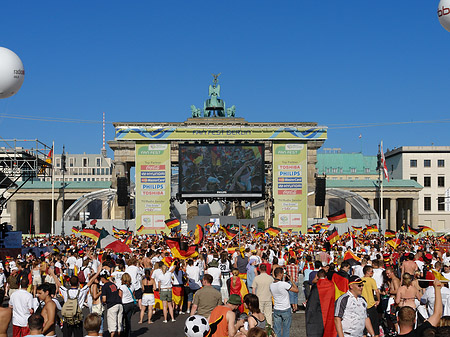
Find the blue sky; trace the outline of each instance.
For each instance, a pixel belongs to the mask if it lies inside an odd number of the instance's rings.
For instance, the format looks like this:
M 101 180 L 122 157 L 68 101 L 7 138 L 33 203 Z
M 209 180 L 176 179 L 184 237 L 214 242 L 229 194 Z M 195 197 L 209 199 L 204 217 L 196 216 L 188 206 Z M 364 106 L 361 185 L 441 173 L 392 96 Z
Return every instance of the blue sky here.
M 4 138 L 37 139 L 49 144 L 55 140 L 57 154 L 64 143 L 69 153 L 99 153 L 102 143 L 102 111 L 106 112 L 106 122 L 185 121 L 190 115 L 190 104 L 202 106 L 213 74 L 220 72 L 221 95 L 228 105 L 237 105 L 236 115 L 252 122 L 307 121 L 330 127 L 326 147 L 339 147 L 344 152 L 358 152 L 362 149 L 365 154 L 376 154 L 378 142 L 383 139 L 385 149 L 406 145 L 449 145 L 448 61 L 450 54 L 450 34 L 441 27 L 436 16 L 438 1 L 413 0 L 406 2 L 382 0 L 374 2 L 357 0 L 335 1 L 186 1 L 11 1 L 2 3 L 0 45 L 16 52 L 24 63 L 26 74 L 24 84 L 17 95 L 0 101 L 0 136 Z M 42 118 L 93 121 L 88 123 L 65 123 L 33 120 Z M 114 128 L 109 123 L 106 130 L 107 141 L 114 138 Z M 417 121 L 441 121 L 437 123 L 389 124 Z M 376 127 L 360 127 L 369 123 L 383 124 Z M 33 119 L 16 119 L 23 116 L 29 116 Z

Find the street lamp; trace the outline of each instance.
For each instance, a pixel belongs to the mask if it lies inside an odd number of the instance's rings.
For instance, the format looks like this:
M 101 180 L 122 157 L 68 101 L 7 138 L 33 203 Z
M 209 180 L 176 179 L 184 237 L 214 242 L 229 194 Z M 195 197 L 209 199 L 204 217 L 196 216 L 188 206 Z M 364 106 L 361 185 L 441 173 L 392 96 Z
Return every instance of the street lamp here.
M 63 144 L 63 151 L 61 157 L 61 169 L 63 178 L 62 191 L 62 205 L 63 203 L 62 210 L 62 229 L 61 234 L 64 238 L 65 234 L 64 214 L 65 194 L 65 178 L 66 164 L 66 160 L 65 147 Z

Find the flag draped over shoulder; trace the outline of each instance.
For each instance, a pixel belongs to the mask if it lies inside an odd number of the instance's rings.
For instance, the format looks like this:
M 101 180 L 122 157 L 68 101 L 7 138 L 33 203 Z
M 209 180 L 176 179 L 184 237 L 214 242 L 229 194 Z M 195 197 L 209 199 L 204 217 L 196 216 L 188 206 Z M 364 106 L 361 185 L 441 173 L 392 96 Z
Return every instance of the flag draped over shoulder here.
M 173 238 L 165 236 L 163 236 L 165 242 L 169 247 L 171 251 L 174 258 L 185 259 L 192 258 L 198 255 L 197 248 L 199 247 L 196 245 L 188 246 L 187 243 L 181 241 L 181 238 Z
M 347 221 L 347 219 L 346 214 L 344 209 L 341 210 L 336 212 L 332 214 L 327 216 L 328 220 L 328 222 L 333 223 L 346 223 Z
M 339 297 L 347 292 L 349 288 L 348 283 L 348 279 L 345 277 L 336 273 L 334 273 L 332 277 L 332 282 L 334 283 L 335 291 L 335 299 L 336 301 Z
M 198 245 L 202 243 L 204 236 L 204 231 L 202 226 L 198 224 L 197 223 L 196 228 L 194 234 L 194 245 Z
M 334 321 L 335 287 L 333 283 L 327 279 L 319 279 L 316 285 L 313 286 L 308 302 L 305 313 L 306 315 L 306 329 L 308 337 L 315 337 L 334 336 L 336 333 Z

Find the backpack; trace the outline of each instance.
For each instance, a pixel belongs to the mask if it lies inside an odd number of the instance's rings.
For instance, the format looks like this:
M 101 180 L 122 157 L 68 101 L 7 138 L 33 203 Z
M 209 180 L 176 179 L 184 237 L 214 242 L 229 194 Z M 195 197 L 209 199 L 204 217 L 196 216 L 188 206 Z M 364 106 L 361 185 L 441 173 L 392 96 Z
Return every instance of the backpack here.
M 85 284 L 86 283 L 86 279 L 84 271 L 87 268 L 81 268 L 79 273 L 78 274 L 79 283 L 81 284 Z
M 69 325 L 76 325 L 82 322 L 83 318 L 83 315 L 81 309 L 78 304 L 78 298 L 80 291 L 79 289 L 75 297 L 71 298 L 69 295 L 69 291 L 67 291 L 67 300 L 64 304 L 61 310 L 61 312 L 64 322 L 65 322 Z

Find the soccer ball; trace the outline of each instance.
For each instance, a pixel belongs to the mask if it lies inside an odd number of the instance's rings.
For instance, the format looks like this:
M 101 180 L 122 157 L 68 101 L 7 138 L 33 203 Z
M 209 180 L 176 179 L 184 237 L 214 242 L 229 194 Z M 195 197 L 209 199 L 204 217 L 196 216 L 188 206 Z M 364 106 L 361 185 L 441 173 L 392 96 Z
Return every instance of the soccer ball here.
M 204 337 L 207 332 L 208 332 L 210 328 L 207 319 L 204 317 L 199 315 L 195 315 L 190 317 L 185 321 L 185 326 L 184 331 L 186 336 L 189 337 Z

